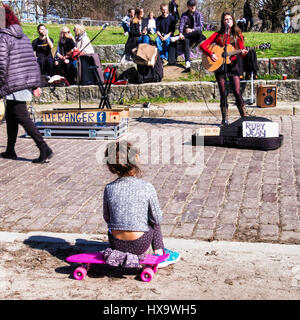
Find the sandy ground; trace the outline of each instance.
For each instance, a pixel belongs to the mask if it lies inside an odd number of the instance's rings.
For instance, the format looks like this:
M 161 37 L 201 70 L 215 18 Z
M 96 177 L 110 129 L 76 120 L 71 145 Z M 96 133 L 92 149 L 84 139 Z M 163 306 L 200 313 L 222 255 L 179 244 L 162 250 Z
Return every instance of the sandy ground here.
M 2 232 L 0 236 L 0 299 L 64 299 L 121 300 L 125 299 L 134 300 L 166 300 L 244 299 L 300 299 L 300 253 L 299 246 L 261 243 L 213 242 L 205 242 L 176 239 L 165 239 L 166 245 L 171 249 L 177 248 L 181 252 L 182 258 L 180 262 L 163 269 L 159 269 L 150 283 L 143 283 L 139 277 L 140 270 L 121 270 L 101 265 L 94 265 L 83 281 L 74 280 L 72 276 L 74 266 L 65 261 L 66 257 L 73 254 L 104 249 L 106 245 L 104 236 L 87 236 L 84 240 L 82 235 L 42 233 L 14 234 Z

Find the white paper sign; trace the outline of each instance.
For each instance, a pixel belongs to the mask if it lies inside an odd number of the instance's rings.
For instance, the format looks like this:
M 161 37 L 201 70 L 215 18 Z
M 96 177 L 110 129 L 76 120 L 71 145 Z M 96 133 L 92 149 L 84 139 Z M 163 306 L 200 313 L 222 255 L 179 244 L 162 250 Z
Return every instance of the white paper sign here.
M 262 122 L 248 121 L 244 121 L 243 124 L 243 137 L 251 137 L 264 138 L 279 137 L 279 127 L 278 123 L 272 122 Z

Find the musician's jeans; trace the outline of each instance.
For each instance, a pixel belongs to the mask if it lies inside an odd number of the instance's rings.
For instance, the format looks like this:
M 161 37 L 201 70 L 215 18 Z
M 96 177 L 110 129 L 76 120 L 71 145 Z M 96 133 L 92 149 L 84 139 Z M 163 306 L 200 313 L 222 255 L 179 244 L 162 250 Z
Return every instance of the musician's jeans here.
M 160 54 L 160 58 L 168 60 L 168 53 L 171 40 L 170 37 L 163 41 L 158 37 L 156 37 L 155 42 Z
M 245 104 L 240 90 L 240 79 L 239 75 L 229 75 L 228 77 L 232 88 L 233 93 L 235 97 L 237 107 L 238 106 L 242 106 Z M 220 93 L 221 102 L 221 106 L 225 106 L 225 84 L 226 86 L 225 80 L 225 76 L 223 75 L 216 75 L 216 78 L 218 85 Z
M 31 119 L 29 113 L 27 109 L 26 102 L 22 101 L 12 100 L 6 100 L 7 105 L 6 109 L 6 113 L 5 118 L 6 116 L 7 138 L 7 145 L 8 149 L 14 149 L 15 144 L 17 139 L 18 131 L 18 125 L 21 124 L 24 128 L 26 132 L 30 135 L 38 147 L 41 147 L 45 143 L 41 134 Z

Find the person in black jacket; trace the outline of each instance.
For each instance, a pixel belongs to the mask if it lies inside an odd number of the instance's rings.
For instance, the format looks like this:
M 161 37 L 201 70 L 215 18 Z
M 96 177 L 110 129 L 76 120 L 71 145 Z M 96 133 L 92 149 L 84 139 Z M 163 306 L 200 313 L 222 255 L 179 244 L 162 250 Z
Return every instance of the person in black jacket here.
M 175 0 L 171 0 L 169 3 L 168 8 L 169 6 L 169 12 L 175 19 L 175 24 L 177 23 L 180 18 L 180 15 L 178 9 L 178 5 Z
M 148 34 L 148 20 L 144 18 L 144 12 L 142 8 L 138 8 L 136 9 L 135 10 L 135 15 L 130 24 L 130 28 L 129 37 L 125 45 L 125 51 L 126 59 L 130 61 L 132 60 L 132 50 L 137 47 L 139 43 L 145 43 L 149 44 L 150 42 L 150 38 Z
M 6 115 L 7 143 L 6 151 L 1 153 L 1 157 L 7 159 L 16 160 L 17 156 L 15 149 L 18 133 L 18 127 L 20 123 L 28 134 L 33 139 L 40 151 L 40 157 L 32 161 L 35 163 L 43 163 L 53 156 L 53 152 L 46 143 L 41 134 L 31 119 L 27 109 L 26 102 L 32 100 L 32 95 L 39 96 L 41 92 L 39 87 L 41 83 L 41 78 L 40 69 L 35 56 L 29 39 L 23 32 L 18 19 L 13 12 L 8 6 L 4 5 L 5 15 L 6 19 L 5 23 L 5 27 L 0 28 L 0 98 L 5 98 L 6 102 Z M 0 10 L 4 9 L 0 4 Z
M 245 32 L 246 31 L 248 31 L 249 32 L 253 26 L 253 18 L 252 11 L 250 3 L 250 0 L 246 0 L 244 4 L 243 13 L 244 13 L 244 17 L 246 20 Z M 249 22 L 250 24 L 249 29 L 248 26 Z
M 74 60 L 71 53 L 72 49 L 74 49 L 75 45 L 75 41 L 68 27 L 64 26 L 61 30 L 56 53 L 55 58 L 55 69 L 56 73 L 65 77 L 68 81 L 70 85 L 75 84 L 76 70 L 74 64 Z

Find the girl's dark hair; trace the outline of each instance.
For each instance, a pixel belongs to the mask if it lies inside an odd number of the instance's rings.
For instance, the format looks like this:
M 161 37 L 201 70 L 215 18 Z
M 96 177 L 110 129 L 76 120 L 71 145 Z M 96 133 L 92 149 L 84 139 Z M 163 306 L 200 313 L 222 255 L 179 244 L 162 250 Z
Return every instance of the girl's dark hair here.
M 132 144 L 126 141 L 119 141 L 121 142 L 112 143 L 108 144 L 107 148 L 105 152 L 105 158 L 108 168 L 113 174 L 117 174 L 119 177 L 128 176 L 132 176 L 141 175 L 141 171 L 136 162 L 136 155 L 140 153 L 137 148 L 133 147 Z
M 230 39 L 230 43 L 234 45 L 236 44 L 237 39 L 243 39 L 242 33 L 238 26 L 237 25 L 234 16 L 229 12 L 223 12 L 221 18 L 221 26 L 219 31 L 217 32 L 221 35 L 223 43 L 224 43 L 225 29 L 224 18 L 226 15 L 230 15 L 231 16 L 233 21 L 233 25 L 231 29 Z
M 135 23 L 139 23 L 140 19 L 139 20 L 140 13 L 141 15 L 142 8 L 136 8 L 135 10 L 135 14 L 132 20 L 134 24 Z
M 20 21 L 19 20 L 12 10 L 8 5 L 3 4 L 3 6 L 5 9 L 6 26 L 6 28 L 10 26 L 11 25 L 15 24 L 20 25 Z

